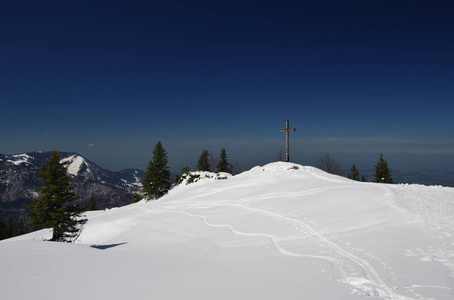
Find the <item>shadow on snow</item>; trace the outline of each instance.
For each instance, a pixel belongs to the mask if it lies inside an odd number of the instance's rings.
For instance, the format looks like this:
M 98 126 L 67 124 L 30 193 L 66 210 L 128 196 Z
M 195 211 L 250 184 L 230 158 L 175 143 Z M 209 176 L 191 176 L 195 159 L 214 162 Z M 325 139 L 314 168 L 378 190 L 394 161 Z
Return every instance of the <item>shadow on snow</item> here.
M 101 245 L 91 245 L 90 247 L 101 250 L 104 250 L 115 247 L 122 245 L 127 244 L 126 242 L 122 242 L 122 243 L 111 244 Z

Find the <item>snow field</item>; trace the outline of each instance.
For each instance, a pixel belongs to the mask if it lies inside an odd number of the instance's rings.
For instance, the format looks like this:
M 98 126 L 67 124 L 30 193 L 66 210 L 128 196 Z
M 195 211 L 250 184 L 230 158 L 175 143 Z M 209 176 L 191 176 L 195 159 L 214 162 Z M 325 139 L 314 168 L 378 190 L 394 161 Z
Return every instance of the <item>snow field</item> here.
M 89 220 L 75 244 L 60 244 L 40 241 L 50 233 L 45 230 L 0 242 L 0 265 L 2 269 L 0 281 L 8 299 L 61 299 L 77 299 L 82 294 L 89 299 L 182 299 L 369 299 L 454 299 L 454 230 L 453 223 L 454 189 L 411 185 L 389 185 L 355 182 L 308 167 L 286 163 L 273 163 L 223 180 L 206 179 L 189 185 L 179 185 L 156 202 L 140 202 L 121 208 L 86 213 Z

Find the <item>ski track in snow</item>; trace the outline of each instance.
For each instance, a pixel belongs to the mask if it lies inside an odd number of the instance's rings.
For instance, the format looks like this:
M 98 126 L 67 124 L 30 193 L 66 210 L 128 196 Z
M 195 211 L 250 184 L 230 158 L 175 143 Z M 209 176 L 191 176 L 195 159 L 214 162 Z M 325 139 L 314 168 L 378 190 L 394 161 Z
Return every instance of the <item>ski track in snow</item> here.
M 243 204 L 233 203 L 227 200 L 219 203 L 214 203 L 209 205 L 196 202 L 187 202 L 182 205 L 177 205 L 163 209 L 158 211 L 170 213 L 180 213 L 192 217 L 197 217 L 201 219 L 205 225 L 212 227 L 222 227 L 226 228 L 235 234 L 245 236 L 255 236 L 264 237 L 270 240 L 275 250 L 284 255 L 296 257 L 303 257 L 321 259 L 329 262 L 334 276 L 336 280 L 350 285 L 356 290 L 360 290 L 365 295 L 397 300 L 412 299 L 395 293 L 394 290 L 387 286 L 386 284 L 369 262 L 340 247 L 339 245 L 331 241 L 319 234 L 304 222 L 300 220 L 295 219 L 273 212 L 262 209 L 251 207 Z M 277 237 L 266 233 L 255 233 L 239 231 L 229 224 L 215 224 L 211 223 L 207 220 L 207 216 L 194 214 L 185 210 L 181 210 L 182 206 L 186 206 L 189 204 L 196 205 L 195 209 L 206 209 L 215 207 L 226 206 L 235 207 L 248 210 L 259 214 L 295 224 L 301 227 L 312 237 L 333 250 L 358 266 L 363 274 L 363 278 L 348 276 L 342 267 L 342 261 L 338 258 L 326 256 L 310 255 L 292 252 L 286 250 L 282 248 Z M 322 189 L 315 189 L 307 192 L 314 193 Z
M 283 163 L 276 163 L 267 167 L 260 167 L 231 180 L 194 185 L 177 187 L 162 200 L 138 203 L 125 207 L 87 213 L 90 220 L 81 234 L 77 247 L 65 244 L 41 242 L 52 232 L 48 229 L 2 242 L 0 261 L 4 270 L 2 292 L 9 299 L 55 299 L 43 293 L 52 285 L 52 294 L 74 299 L 80 294 L 80 286 L 87 286 L 88 298 L 123 299 L 129 296 L 142 299 L 151 298 L 181 299 L 185 297 L 201 299 L 231 298 L 270 299 L 381 299 L 385 300 L 454 299 L 454 188 L 358 183 L 332 177 L 309 167 L 298 167 L 306 172 L 285 177 L 288 172 L 297 172 Z M 72 161 L 75 172 L 85 165 Z M 280 272 L 265 272 L 282 265 Z M 218 266 L 218 254 L 225 255 Z M 254 277 L 255 281 L 248 282 L 249 277 Z
M 295 223 L 300 226 L 314 238 L 334 250 L 338 253 L 352 261 L 358 265 L 361 269 L 365 278 L 367 279 L 365 283 L 369 283 L 375 286 L 373 292 L 373 296 L 385 296 L 389 299 L 395 299 L 394 294 L 390 288 L 386 285 L 372 266 L 366 261 L 343 249 L 338 245 L 330 241 L 318 233 L 302 221 L 295 219 L 262 209 L 254 208 L 241 204 L 230 204 L 233 206 L 242 207 L 242 208 L 251 210 L 255 212 L 267 215 L 284 220 L 290 222 Z M 350 283 L 350 281 L 347 277 L 345 282 Z
M 232 226 L 228 224 L 213 224 L 208 221 L 206 216 L 194 214 L 187 211 L 171 210 L 160 209 L 159 211 L 166 213 L 177 213 L 186 215 L 192 217 L 196 217 L 201 219 L 205 225 L 212 227 L 217 227 L 226 228 L 234 234 L 243 236 L 256 237 L 263 237 L 270 240 L 275 251 L 287 256 L 312 258 L 324 260 L 330 263 L 332 272 L 334 277 L 339 281 L 344 281 L 342 280 L 348 276 L 343 269 L 342 265 L 338 259 L 329 256 L 313 255 L 301 254 L 285 250 L 280 245 L 278 239 L 274 236 L 269 234 L 263 233 L 256 233 L 240 231 L 236 229 Z

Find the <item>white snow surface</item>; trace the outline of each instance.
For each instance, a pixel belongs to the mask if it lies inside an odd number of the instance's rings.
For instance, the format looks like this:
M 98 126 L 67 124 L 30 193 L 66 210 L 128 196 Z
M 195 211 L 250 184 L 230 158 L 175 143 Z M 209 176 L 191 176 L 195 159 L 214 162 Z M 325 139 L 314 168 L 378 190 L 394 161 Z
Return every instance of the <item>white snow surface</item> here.
M 7 161 L 12 163 L 16 165 L 19 165 L 23 163 L 27 164 L 31 164 L 30 161 L 30 156 L 26 154 L 19 154 L 17 155 L 12 155 L 10 156 L 14 158 L 14 160 L 7 160 Z
M 278 162 L 259 167 L 224 180 L 204 180 L 188 185 L 181 184 L 155 202 L 142 201 L 125 207 L 87 213 L 88 221 L 76 243 L 68 244 L 42 241 L 51 236 L 50 230 L 43 230 L 0 242 L 0 285 L 2 299 L 144 299 L 413 299 L 454 299 L 454 189 L 436 186 L 394 185 L 357 182 L 323 172 L 315 168 L 288 163 Z
M 68 163 L 67 170 L 68 174 L 70 174 L 76 176 L 78 175 L 78 173 L 81 169 L 83 164 L 86 164 L 84 158 L 78 155 L 72 155 L 68 157 L 60 160 L 60 163 Z M 88 172 L 91 172 L 89 171 L 91 170 L 87 169 Z

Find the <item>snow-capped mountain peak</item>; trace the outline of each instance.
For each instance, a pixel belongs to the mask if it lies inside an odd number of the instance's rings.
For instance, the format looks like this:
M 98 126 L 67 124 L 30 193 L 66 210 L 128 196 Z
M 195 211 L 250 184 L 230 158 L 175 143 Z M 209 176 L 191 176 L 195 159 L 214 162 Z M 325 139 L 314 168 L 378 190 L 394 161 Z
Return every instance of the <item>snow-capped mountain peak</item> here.
M 65 164 L 67 169 L 68 174 L 75 176 L 79 175 L 79 172 L 84 171 L 82 172 L 86 174 L 88 173 L 92 173 L 90 169 L 88 164 L 83 157 L 76 154 L 74 154 L 61 160 L 60 162 Z
M 131 193 L 138 191 L 141 187 L 140 183 L 143 175 L 143 171 L 134 169 L 124 170 L 119 172 L 115 172 L 104 169 L 82 156 L 76 153 L 60 152 L 60 161 L 65 164 L 68 173 L 72 178 L 71 182 L 75 191 L 81 197 L 81 204 L 88 202 L 90 198 L 96 199 L 99 208 L 103 208 L 115 206 L 119 206 L 131 203 Z M 28 153 L 6 155 L 0 154 L 0 205 L 4 204 L 8 206 L 3 212 L 14 213 L 18 215 L 26 213 L 21 208 L 23 203 L 29 203 L 32 198 L 36 196 L 35 189 L 42 185 L 38 172 L 40 168 L 50 156 L 52 152 L 30 152 Z M 23 218 L 19 216 L 16 218 Z

